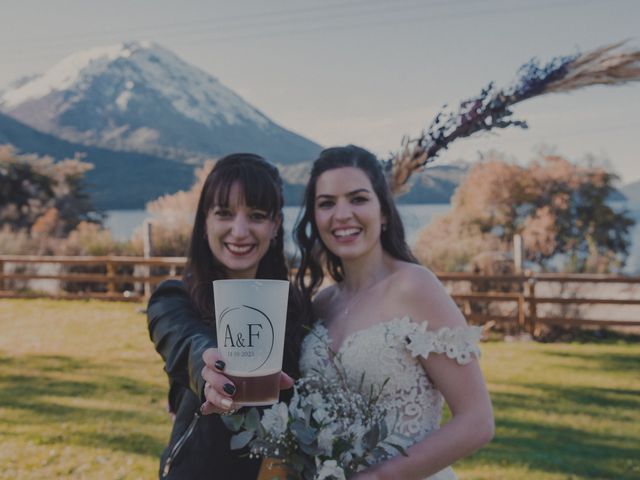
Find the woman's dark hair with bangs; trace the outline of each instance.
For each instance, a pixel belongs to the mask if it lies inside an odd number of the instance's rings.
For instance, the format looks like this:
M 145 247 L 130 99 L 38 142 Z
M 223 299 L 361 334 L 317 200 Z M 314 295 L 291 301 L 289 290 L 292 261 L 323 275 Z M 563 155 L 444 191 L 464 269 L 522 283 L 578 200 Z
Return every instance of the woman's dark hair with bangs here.
M 184 275 L 184 280 L 200 314 L 205 318 L 213 320 L 213 303 L 212 280 L 228 278 L 224 267 L 211 252 L 206 235 L 206 219 L 209 212 L 214 206 L 228 207 L 230 190 L 235 183 L 239 185 L 246 205 L 266 211 L 274 219 L 282 215 L 283 199 L 282 182 L 277 168 L 258 155 L 246 153 L 230 154 L 217 161 L 204 183 L 198 203 L 191 237 L 189 253 Z M 284 237 L 282 223 L 275 240 L 271 243 L 267 252 L 259 263 L 256 278 L 287 279 L 288 271 L 284 255 Z
M 386 229 L 381 232 L 381 243 L 384 250 L 394 258 L 412 263 L 418 263 L 406 243 L 404 228 L 380 163 L 374 155 L 365 149 L 352 145 L 324 149 L 314 163 L 304 196 L 303 211 L 294 231 L 296 241 L 301 252 L 301 260 L 300 267 L 296 275 L 296 283 L 307 298 L 313 295 L 324 279 L 324 267 L 337 283 L 345 277 L 341 260 L 325 247 L 319 236 L 315 220 L 315 206 L 316 186 L 319 176 L 327 171 L 340 168 L 351 167 L 360 168 L 368 177 L 380 204 L 382 213 L 386 218 Z
M 258 155 L 246 153 L 230 154 L 217 161 L 204 183 L 199 199 L 192 232 L 188 257 L 183 279 L 201 318 L 208 323 L 214 324 L 213 280 L 228 278 L 223 265 L 219 261 L 211 252 L 206 235 L 206 219 L 209 212 L 214 206 L 228 207 L 230 191 L 234 184 L 238 183 L 247 206 L 265 211 L 274 219 L 279 216 L 282 220 L 283 194 L 283 182 L 276 167 Z M 287 314 L 287 322 L 283 368 L 289 373 L 295 376 L 299 375 L 298 360 L 300 352 L 299 348 L 305 331 L 303 326 L 310 323 L 309 305 L 302 298 L 299 290 L 292 284 L 290 290 Z M 256 278 L 288 280 L 288 269 L 284 253 L 284 230 L 281 222 L 275 239 L 259 263 Z

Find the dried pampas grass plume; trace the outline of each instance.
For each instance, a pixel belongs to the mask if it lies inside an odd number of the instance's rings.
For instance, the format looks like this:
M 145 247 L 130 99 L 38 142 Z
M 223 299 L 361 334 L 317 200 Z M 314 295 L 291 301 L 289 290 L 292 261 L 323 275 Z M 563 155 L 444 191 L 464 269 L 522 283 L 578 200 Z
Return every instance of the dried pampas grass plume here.
M 477 96 L 461 101 L 458 111 L 439 112 L 429 126 L 417 139 L 403 138 L 401 150 L 384 163 L 392 191 L 397 195 L 405 193 L 409 190 L 408 182 L 412 174 L 420 170 L 435 159 L 441 150 L 446 149 L 456 139 L 470 136 L 481 131 L 487 131 L 514 126 L 527 129 L 527 122 L 512 118 L 511 106 L 528 99 L 548 93 L 568 92 L 594 85 L 620 85 L 640 80 L 640 50 L 627 50 L 623 48 L 626 42 L 618 42 L 581 54 L 554 58 L 542 67 L 535 58 L 520 67 L 517 78 L 510 87 L 497 90 L 492 82 Z

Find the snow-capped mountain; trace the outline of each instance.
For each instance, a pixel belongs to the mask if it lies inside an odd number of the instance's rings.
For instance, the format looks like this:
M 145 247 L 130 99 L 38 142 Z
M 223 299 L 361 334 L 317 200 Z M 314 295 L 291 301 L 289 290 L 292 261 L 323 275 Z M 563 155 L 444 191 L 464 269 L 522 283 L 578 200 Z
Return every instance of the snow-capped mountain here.
M 0 110 L 34 128 L 73 142 L 116 149 L 150 153 L 183 160 L 240 151 L 250 151 L 261 154 L 275 162 L 287 164 L 313 159 L 320 150 L 320 146 L 279 126 L 209 74 L 185 62 L 168 50 L 152 42 L 130 42 L 114 46 L 87 50 L 69 56 L 41 75 L 15 82 L 0 93 Z

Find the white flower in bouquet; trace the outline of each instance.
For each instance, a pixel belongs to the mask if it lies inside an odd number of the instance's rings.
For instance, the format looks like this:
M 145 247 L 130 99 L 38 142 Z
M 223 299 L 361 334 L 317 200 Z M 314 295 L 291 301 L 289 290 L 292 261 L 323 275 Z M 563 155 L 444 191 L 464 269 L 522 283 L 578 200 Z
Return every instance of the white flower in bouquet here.
M 323 480 L 327 479 L 334 480 L 346 480 L 344 471 L 338 464 L 336 460 L 325 460 L 320 466 L 317 475 L 317 480 Z
M 286 404 L 282 403 L 279 403 L 274 405 L 271 409 L 264 411 L 262 421 L 261 419 L 261 424 L 265 430 L 270 432 L 276 436 L 280 436 L 286 431 L 289 417 L 289 412 Z
M 321 429 L 318 434 L 317 440 L 318 444 L 318 448 L 320 449 L 322 454 L 327 455 L 331 455 L 333 448 L 333 443 L 335 436 L 335 429 L 330 425 Z

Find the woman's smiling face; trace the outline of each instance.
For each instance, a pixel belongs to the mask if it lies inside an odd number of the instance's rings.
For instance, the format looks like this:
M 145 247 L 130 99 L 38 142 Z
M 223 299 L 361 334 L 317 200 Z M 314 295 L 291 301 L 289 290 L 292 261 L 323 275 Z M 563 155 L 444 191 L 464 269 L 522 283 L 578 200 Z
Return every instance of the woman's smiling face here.
M 358 258 L 377 248 L 381 248 L 380 237 L 382 224 L 387 221 L 381 211 L 380 203 L 369 178 L 363 170 L 355 167 L 343 167 L 324 172 L 317 178 L 314 211 L 314 219 L 320 237 L 327 249 L 344 261 Z
M 255 278 L 259 263 L 268 250 L 271 240 L 276 236 L 281 221 L 279 217 L 273 220 L 267 211 L 246 205 L 244 193 L 238 184 L 234 183 L 230 189 L 228 205 L 215 205 L 210 209 L 206 218 L 206 228 L 208 245 L 215 258 L 223 265 L 229 278 Z

